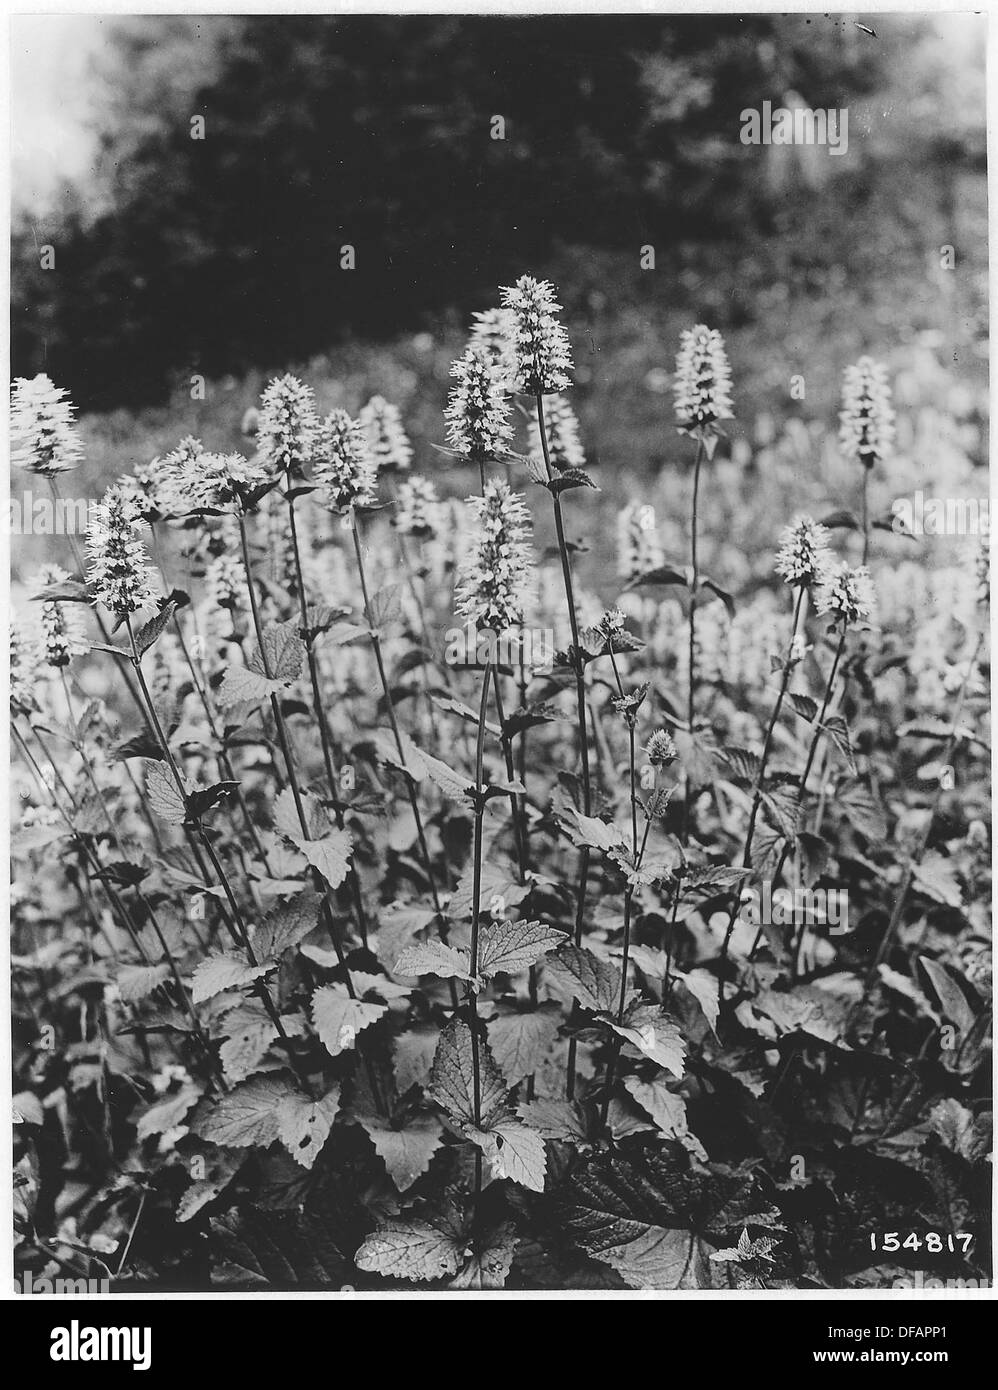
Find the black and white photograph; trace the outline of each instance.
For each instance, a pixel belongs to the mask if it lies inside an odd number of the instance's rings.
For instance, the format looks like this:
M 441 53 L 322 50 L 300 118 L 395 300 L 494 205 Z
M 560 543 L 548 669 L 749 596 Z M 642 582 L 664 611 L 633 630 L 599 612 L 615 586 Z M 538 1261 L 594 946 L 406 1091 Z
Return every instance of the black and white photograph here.
M 9 1047 L 13 1297 L 45 1302 L 50 1324 L 31 1361 L 166 1366 L 168 1336 L 142 1325 L 183 1294 L 261 1322 L 313 1300 L 672 1300 L 711 1309 L 706 1353 L 728 1314 L 761 1299 L 823 1308 L 794 1363 L 951 1364 L 972 1349 L 945 1321 L 992 1297 L 992 1055 L 989 425 L 988 9 L 820 10 L 487 6 L 130 13 L 95 4 L 9 14 Z

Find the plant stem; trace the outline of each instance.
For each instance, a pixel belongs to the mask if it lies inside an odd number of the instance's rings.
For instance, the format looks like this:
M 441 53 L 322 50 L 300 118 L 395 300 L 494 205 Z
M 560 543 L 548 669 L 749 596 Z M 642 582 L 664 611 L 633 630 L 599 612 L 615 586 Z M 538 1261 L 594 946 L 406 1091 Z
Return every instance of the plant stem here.
M 473 876 L 471 918 L 471 935 L 468 996 L 472 1052 L 473 1090 L 473 1108 L 476 1128 L 481 1129 L 481 1074 L 478 1007 L 476 985 L 479 967 L 479 925 L 483 848 L 484 792 L 484 746 L 490 676 L 492 662 L 489 654 L 483 673 L 476 752 L 475 782 L 476 790 L 473 843 Z M 476 1163 L 476 1186 L 480 1189 L 481 1165 L 479 1159 Z
M 368 585 L 360 540 L 358 519 L 353 517 L 351 529 L 361 585 L 365 615 L 370 633 L 370 638 L 391 728 L 400 762 L 417 833 L 425 873 L 427 878 L 437 917 L 444 931 L 446 920 L 432 870 L 430 856 L 414 784 L 408 771 L 404 745 L 395 710 L 381 648 L 380 635 L 373 621 Z
M 761 805 L 766 768 L 775 729 L 784 701 L 793 667 L 792 656 L 798 630 L 806 589 L 802 584 L 799 588 L 794 610 L 791 635 L 784 661 L 779 691 L 767 726 L 755 781 L 742 861 L 743 868 L 751 867 L 751 853 L 758 813 Z M 736 893 L 731 909 L 721 952 L 721 963 L 726 960 L 740 901 Z
M 694 469 L 694 476 L 691 515 L 691 565 L 688 637 L 688 685 L 687 718 L 689 733 L 692 739 L 694 729 L 696 680 L 695 643 L 695 622 L 699 583 L 698 538 L 698 514 L 700 481 L 704 449 L 703 440 L 698 437 Z M 686 773 L 686 790 L 680 840 L 684 846 L 688 841 L 694 789 L 690 773 Z
M 583 810 L 586 816 L 591 815 L 592 799 L 584 669 L 581 658 L 578 624 L 570 555 L 566 539 L 560 492 L 549 487 L 551 497 L 572 640 L 572 665 L 575 677 L 578 740 L 582 774 Z M 583 938 L 585 906 L 589 866 L 589 846 L 583 846 L 580 851 L 578 892 L 574 936 L 575 945 L 580 946 Z M 535 397 L 540 441 L 548 485 L 556 480 L 551 463 L 544 416 L 543 393 L 537 393 Z M 574 1036 L 569 1041 L 566 1082 L 566 1098 L 574 1099 L 577 1042 Z
M 314 717 L 318 726 L 325 771 L 337 827 L 342 831 L 345 827 L 345 819 L 339 795 L 335 758 L 322 700 L 313 634 L 310 624 L 295 514 L 294 497 L 287 496 L 290 529 L 296 573 L 302 636 L 305 645 L 312 693 Z M 366 949 L 368 944 L 368 928 L 358 873 L 351 858 L 347 873 L 361 940 Z

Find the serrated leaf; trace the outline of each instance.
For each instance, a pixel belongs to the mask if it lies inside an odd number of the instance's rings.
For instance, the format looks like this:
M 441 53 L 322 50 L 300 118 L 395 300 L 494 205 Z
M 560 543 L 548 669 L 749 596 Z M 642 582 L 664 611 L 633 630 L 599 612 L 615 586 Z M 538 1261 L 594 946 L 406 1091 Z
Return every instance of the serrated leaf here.
M 586 846 L 605 852 L 625 846 L 627 842 L 624 834 L 616 825 L 602 821 L 597 818 L 583 815 L 573 807 L 568 807 L 562 822 L 574 845 L 581 847 Z
M 191 1131 L 201 1138 L 222 1146 L 239 1148 L 252 1146 L 267 1147 L 278 1138 L 278 1113 L 282 1101 L 294 1091 L 293 1084 L 286 1076 L 269 1074 L 256 1077 L 238 1086 L 220 1098 L 213 1108 L 198 1116 Z
M 176 1218 L 179 1223 L 186 1222 L 221 1194 L 236 1175 L 245 1160 L 244 1154 L 218 1151 L 216 1156 L 208 1160 L 208 1168 L 205 1177 L 192 1183 L 181 1197 L 177 1207 Z
M 686 1050 L 684 1042 L 675 1024 L 663 1015 L 653 1006 L 641 1005 L 628 1011 L 622 1024 L 610 1023 L 613 1029 L 646 1056 L 679 1078 L 684 1075 Z
M 186 1116 L 200 1098 L 201 1090 L 197 1087 L 189 1086 L 183 1088 L 176 1095 L 168 1097 L 151 1106 L 138 1120 L 136 1130 L 137 1138 L 141 1141 L 151 1136 L 161 1134 L 181 1124 Z
M 402 1098 L 411 1087 L 424 1085 L 430 1075 L 440 1034 L 436 1028 L 412 1029 L 398 1035 L 394 1041 L 394 1069 L 398 1095 Z
M 927 852 L 921 862 L 913 868 L 913 881 L 920 890 L 934 900 L 956 908 L 963 908 L 963 893 L 953 861 L 935 851 Z
M 242 666 L 227 666 L 216 695 L 217 702 L 221 708 L 228 708 L 244 703 L 256 704 L 268 696 L 272 685 L 262 674 Z
M 919 962 L 929 979 L 940 1003 L 942 1014 L 956 1026 L 961 1036 L 965 1038 L 976 1024 L 976 1013 L 971 1007 L 964 993 L 953 974 L 942 964 L 925 956 L 919 956 Z
M 515 1226 L 509 1221 L 473 1241 L 471 1258 L 448 1286 L 453 1289 L 466 1290 L 499 1289 L 504 1287 L 513 1261 L 518 1241 Z
M 797 714 L 808 722 L 813 723 L 818 713 L 818 706 L 816 701 L 807 695 L 790 692 L 787 696 Z
M 328 1136 L 339 1106 L 340 1088 L 335 1084 L 318 1102 L 298 1093 L 289 1094 L 280 1103 L 277 1116 L 278 1137 L 294 1160 L 307 1169 L 312 1168 Z
M 150 809 L 167 824 L 182 825 L 187 817 L 187 806 L 170 771 L 159 762 L 148 762 L 144 769 L 144 777 L 146 796 Z
M 497 1015 L 488 1024 L 489 1043 L 496 1061 L 511 1087 L 541 1068 L 560 1026 L 561 1014 L 557 1006 L 548 1004 L 531 1012 Z
M 510 1117 L 500 1121 L 484 1132 L 469 1131 L 470 1135 L 482 1148 L 494 1178 L 498 1180 L 507 1179 L 537 1192 L 543 1192 L 546 1172 L 546 1154 L 544 1137 L 537 1131 L 529 1128 L 514 1118 Z
M 320 839 L 313 840 L 297 839 L 295 842 L 310 864 L 318 870 L 332 890 L 336 888 L 343 882 L 347 874 L 352 846 L 352 837 L 349 831 L 334 828 Z
M 187 801 L 189 818 L 195 821 L 200 820 L 212 807 L 237 790 L 240 785 L 239 781 L 222 781 L 206 787 L 195 786 L 190 790 Z
M 515 974 L 527 969 L 549 952 L 565 944 L 568 939 L 566 933 L 549 927 L 538 921 L 526 922 L 506 921 L 482 927 L 479 950 L 479 972 L 486 977 L 500 973 Z
M 887 824 L 883 813 L 868 790 L 858 782 L 851 782 L 840 788 L 836 794 L 835 805 L 842 810 L 854 828 L 870 840 L 883 840 L 887 833 Z
M 318 988 L 312 995 L 312 1016 L 314 1025 L 322 1043 L 333 1058 L 354 1045 L 357 1034 L 373 1024 L 387 1012 L 387 1005 L 351 998 L 345 986 L 337 983 Z
M 620 971 L 610 963 L 600 959 L 586 948 L 566 946 L 546 960 L 545 979 L 568 1003 L 575 997 L 582 1007 L 597 1012 L 606 1012 L 616 1007 L 619 997 L 621 980 Z
M 443 1108 L 458 1123 L 485 1129 L 491 1128 L 506 1110 L 506 1083 L 485 1040 L 479 1042 L 480 1107 L 476 1118 L 474 1099 L 474 1067 L 471 1030 L 462 1020 L 453 1019 L 440 1036 L 426 1092 L 428 1097 Z
M 277 961 L 288 950 L 297 945 L 315 929 L 321 907 L 321 900 L 317 894 L 310 891 L 301 894 L 289 903 L 281 905 L 269 913 L 253 938 L 254 952 L 258 958 Z
M 464 1247 L 454 1236 L 420 1220 L 405 1221 L 393 1220 L 385 1223 L 363 1241 L 355 1257 L 356 1266 L 363 1271 L 389 1278 L 431 1282 L 456 1273 L 461 1263 Z
M 723 760 L 732 771 L 735 780 L 750 785 L 754 785 L 758 777 L 761 767 L 761 761 L 757 755 L 747 750 L 740 748 L 731 747 L 723 750 L 722 754 Z
M 135 645 L 140 656 L 150 649 L 160 637 L 174 615 L 177 606 L 175 602 L 168 599 L 158 613 L 135 633 Z
M 251 966 L 240 957 L 226 952 L 208 957 L 199 964 L 194 974 L 192 985 L 192 999 L 194 1003 L 201 1003 L 226 990 L 242 988 L 267 974 L 274 967 L 272 962 Z
M 576 1144 L 583 1143 L 587 1139 L 585 1124 L 580 1107 L 575 1102 L 553 1099 L 540 1099 L 517 1106 L 517 1113 L 526 1126 L 535 1130 L 546 1139 L 567 1141 Z
M 168 964 L 136 964 L 122 967 L 117 976 L 116 983 L 122 999 L 128 1003 L 139 1002 L 172 976 L 170 968 Z
M 452 948 L 440 940 L 435 938 L 422 942 L 417 942 L 404 949 L 395 963 L 392 973 L 408 977 L 432 975 L 442 979 L 454 978 L 470 981 L 472 977 L 469 973 L 470 957 L 467 951 Z
M 673 972 L 674 976 L 691 995 L 695 998 L 711 1028 L 715 1030 L 719 1014 L 719 983 L 717 977 L 704 969 L 696 969 L 686 974 L 677 971 Z
M 384 1163 L 389 1176 L 400 1192 L 406 1192 L 427 1169 L 434 1154 L 442 1145 L 443 1129 L 438 1119 L 431 1115 L 418 1115 L 411 1118 L 403 1128 L 393 1128 L 381 1117 L 361 1117 L 360 1121 Z
M 649 1082 L 630 1075 L 625 1079 L 624 1086 L 639 1106 L 649 1114 L 658 1129 L 670 1137 L 682 1140 L 688 1133 L 686 1105 L 685 1099 L 671 1091 L 664 1079 L 658 1078 Z
M 838 715 L 827 717 L 822 727 L 846 761 L 853 776 L 857 776 L 858 772 L 852 747 L 848 726 L 844 718 Z
M 262 654 L 255 650 L 249 661 L 249 668 L 267 680 L 269 688 L 289 685 L 302 674 L 306 650 L 294 622 L 269 624 L 264 630 L 262 636 Z
M 226 1079 L 234 1083 L 247 1079 L 256 1070 L 271 1045 L 278 1036 L 278 1031 L 265 1010 L 247 1005 L 230 1011 L 219 1026 L 219 1035 L 224 1037 L 219 1053 Z

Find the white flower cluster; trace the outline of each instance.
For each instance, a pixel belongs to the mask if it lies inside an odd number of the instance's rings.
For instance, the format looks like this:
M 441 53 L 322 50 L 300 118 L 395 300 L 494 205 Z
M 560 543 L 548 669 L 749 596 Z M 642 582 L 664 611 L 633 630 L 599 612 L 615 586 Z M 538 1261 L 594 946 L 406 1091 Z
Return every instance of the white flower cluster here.
M 515 391 L 516 368 L 516 356 L 514 344 L 515 328 L 515 318 L 511 310 L 503 308 L 491 308 L 474 314 L 470 335 L 470 344 L 483 350 L 494 368 L 503 389 L 509 392 Z
M 257 432 L 257 440 L 260 451 L 276 468 L 287 471 L 299 469 L 310 461 L 315 443 L 318 423 L 312 389 L 290 373 L 272 380 L 262 393 Z
M 529 276 L 521 276 L 513 287 L 503 287 L 500 292 L 501 306 L 512 313 L 512 340 L 515 359 L 515 390 L 532 395 L 555 393 L 568 389 L 572 384 L 569 375 L 573 365 L 567 332 L 557 316 L 562 310 L 550 281 L 539 281 Z
M 775 564 L 776 570 L 789 585 L 810 588 L 820 582 L 824 574 L 834 562 L 830 546 L 830 534 L 827 529 L 807 515 L 802 515 L 784 529 Z
M 884 365 L 865 355 L 855 364 L 848 366 L 844 372 L 840 417 L 839 443 L 844 455 L 870 469 L 889 453 L 895 432 L 894 425 L 895 416 L 891 403 L 891 391 Z
M 625 584 L 664 564 L 664 555 L 656 534 L 652 509 L 646 505 L 636 501 L 627 504 L 617 515 L 617 575 Z
M 507 451 L 512 439 L 509 398 L 502 380 L 491 357 L 483 348 L 472 343 L 467 349 L 463 357 L 453 362 L 449 373 L 457 382 L 450 392 L 445 412 L 448 442 L 459 453 L 474 461 L 486 462 Z
M 75 603 L 62 603 L 53 599 L 45 599 L 40 602 L 39 626 L 40 630 L 39 657 L 42 663 L 57 668 L 67 666 L 75 656 L 84 654 L 89 648 L 82 616 Z M 45 564 L 33 576 L 32 587 L 36 596 L 49 587 L 65 583 L 71 576 L 57 564 Z
M 466 537 L 455 590 L 455 612 L 480 629 L 490 629 L 498 633 L 522 624 L 526 607 L 531 598 L 534 565 L 531 540 L 532 536 L 529 512 L 521 495 L 513 493 L 506 482 L 489 480 L 483 495 L 468 498 L 472 524 Z
M 731 375 L 723 338 L 719 332 L 704 325 L 697 325 L 683 332 L 677 357 L 674 387 L 676 421 L 680 432 L 711 429 L 720 421 L 732 418 Z
M 438 533 L 441 523 L 441 506 L 435 484 L 419 475 L 414 475 L 401 483 L 397 494 L 394 521 L 395 528 L 403 535 L 412 535 L 422 539 L 430 539 Z
M 545 435 L 548 447 L 548 455 L 552 468 L 561 473 L 571 469 L 584 469 L 586 465 L 585 453 L 580 439 L 579 423 L 571 406 L 565 397 L 558 395 L 544 403 Z M 530 456 L 538 466 L 543 467 L 544 456 L 539 426 L 536 419 L 532 417 L 530 428 Z
M 137 533 L 143 524 L 140 510 L 134 498 L 129 497 L 116 485 L 112 485 L 93 509 L 87 544 L 89 565 L 87 577 L 95 601 L 120 617 L 154 605 L 157 585 L 154 571 L 150 565 L 144 543 Z
M 402 471 L 408 469 L 411 463 L 413 450 L 403 425 L 399 408 L 379 395 L 374 395 L 360 411 L 358 421 L 366 439 L 369 453 L 377 470 Z
M 371 506 L 376 500 L 377 466 L 369 451 L 365 434 L 359 423 L 344 410 L 336 408 L 322 421 L 314 454 L 313 478 L 323 493 L 323 503 L 331 512 L 344 513 L 355 507 Z
M 29 713 L 37 708 L 34 690 L 38 664 L 38 645 L 37 634 L 22 620 L 16 618 L 12 610 L 10 615 L 9 638 L 9 691 L 11 716 Z
M 83 448 L 74 420 L 74 409 L 66 391 L 56 387 L 47 375 L 40 374 L 31 379 L 19 378 L 14 381 L 11 404 L 10 430 L 12 447 L 11 463 L 32 472 L 50 477 L 78 466 L 83 456 Z
M 865 566 L 851 568 L 843 561 L 825 572 L 814 597 L 816 612 L 821 615 L 832 614 L 836 620 L 840 618 L 848 625 L 868 621 L 873 613 L 877 596 L 869 570 Z

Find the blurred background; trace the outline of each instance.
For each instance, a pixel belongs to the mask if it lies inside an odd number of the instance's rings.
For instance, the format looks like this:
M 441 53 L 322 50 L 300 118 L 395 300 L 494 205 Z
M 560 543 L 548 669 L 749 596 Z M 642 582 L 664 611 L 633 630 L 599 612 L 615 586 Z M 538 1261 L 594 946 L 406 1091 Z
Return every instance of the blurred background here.
M 13 19 L 13 374 L 46 372 L 78 402 L 88 455 L 77 490 L 86 494 L 192 432 L 213 448 L 240 448 L 239 422 L 270 374 L 294 368 L 314 386 L 320 406 L 356 408 L 377 391 L 401 406 L 421 471 L 440 473 L 448 366 L 463 344 L 471 312 L 497 302 L 497 287 L 528 271 L 558 285 L 577 362 L 575 399 L 592 468 L 612 504 L 643 490 L 668 523 L 686 481 L 689 451 L 671 424 L 671 372 L 681 328 L 700 320 L 725 332 L 733 367 L 737 419 L 721 452 L 710 522 L 750 558 L 797 506 L 852 503 L 833 445 L 841 369 L 867 351 L 889 364 L 900 412 L 897 474 L 883 484 L 883 506 L 901 485 L 959 488 L 985 463 L 987 241 L 983 16 L 809 15 L 675 17 L 21 17 Z M 819 148 L 742 145 L 740 111 L 763 103 L 849 109 L 848 153 L 838 158 Z M 203 401 L 190 397 L 193 374 L 208 379 Z M 356 269 L 340 269 L 341 246 L 354 247 Z M 790 396 L 793 375 L 805 377 L 804 399 Z M 43 247 L 55 248 L 55 268 L 41 268 Z M 655 269 L 642 269 L 642 249 L 651 246 Z M 37 560 L 45 541 L 23 541 Z

